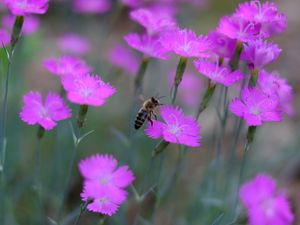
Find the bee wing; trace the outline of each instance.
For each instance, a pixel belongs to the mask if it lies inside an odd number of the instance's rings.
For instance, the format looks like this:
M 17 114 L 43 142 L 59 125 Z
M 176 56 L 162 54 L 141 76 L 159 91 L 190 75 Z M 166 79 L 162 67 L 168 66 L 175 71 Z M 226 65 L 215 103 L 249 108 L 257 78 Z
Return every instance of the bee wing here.
M 145 100 L 145 98 L 143 94 L 139 94 L 141 95 L 138 95 L 137 99 L 142 102 L 146 101 Z

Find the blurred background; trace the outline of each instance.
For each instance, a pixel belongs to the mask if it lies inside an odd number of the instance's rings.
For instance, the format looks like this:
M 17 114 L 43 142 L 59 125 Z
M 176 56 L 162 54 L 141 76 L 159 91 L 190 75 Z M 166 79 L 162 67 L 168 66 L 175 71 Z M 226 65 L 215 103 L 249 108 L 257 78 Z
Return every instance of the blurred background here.
M 114 59 L 125 60 L 112 50 L 120 45 L 128 47 L 122 37 L 127 33 L 141 30 L 140 26 L 129 19 L 128 14 L 131 8 L 115 1 L 111 2 L 111 7 L 103 13 L 91 14 L 76 12 L 71 1 L 65 0 L 51 0 L 48 13 L 39 17 L 39 30 L 23 37 L 16 50 L 12 68 L 9 93 L 8 118 L 8 131 L 6 169 L 7 192 L 5 197 L 6 224 L 38 224 L 36 214 L 38 207 L 35 190 L 32 185 L 35 163 L 35 153 L 37 127 L 29 126 L 20 120 L 19 113 L 22 106 L 22 96 L 30 90 L 38 90 L 45 94 L 51 90 L 60 91 L 60 83 L 58 77 L 52 75 L 41 65 L 44 58 L 78 54 L 94 68 L 94 73 L 117 88 L 117 93 L 103 106 L 98 108 L 90 107 L 84 129 L 85 132 L 95 130 L 79 144 L 79 154 L 75 162 L 94 153 L 111 154 L 118 159 L 121 165 L 126 164 L 134 171 L 136 178 L 133 187 L 129 188 L 129 198 L 116 215 L 107 220 L 107 224 L 133 224 L 138 212 L 140 217 L 135 224 L 178 225 L 213 224 L 218 217 L 223 220 L 217 224 L 228 224 L 233 218 L 226 214 L 234 201 L 237 190 L 237 180 L 247 126 L 242 126 L 238 141 L 234 150 L 233 132 L 237 124 L 237 120 L 230 112 L 225 129 L 224 139 L 220 141 L 220 121 L 217 113 L 220 108 L 220 97 L 224 90 L 219 86 L 208 108 L 200 117 L 202 144 L 200 148 L 188 149 L 185 155 L 181 158 L 178 146 L 170 145 L 162 154 L 151 160 L 152 151 L 159 140 L 149 139 L 142 130 L 135 131 L 129 117 L 132 110 L 133 82 L 136 68 L 126 71 L 113 64 Z M 243 180 L 251 179 L 257 172 L 266 172 L 277 178 L 281 187 L 285 187 L 296 214 L 296 224 L 300 224 L 298 216 L 300 212 L 300 131 L 299 97 L 300 77 L 299 67 L 300 63 L 300 31 L 299 0 L 276 1 L 280 10 L 286 13 L 288 20 L 288 28 L 286 32 L 273 39 L 283 50 L 278 60 L 267 69 L 277 71 L 290 82 L 294 90 L 294 116 L 285 118 L 281 123 L 266 124 L 258 129 L 254 145 L 249 153 Z M 53 131 L 47 132 L 42 141 L 41 149 L 42 163 L 41 167 L 42 181 L 42 192 L 49 223 L 56 218 L 67 172 L 67 168 L 73 149 L 73 142 L 70 123 L 75 124 L 78 107 L 69 103 L 73 110 L 73 119 L 61 122 Z M 205 34 L 216 27 L 221 16 L 232 13 L 240 1 L 232 0 L 194 0 L 194 2 L 186 0 L 174 6 L 178 23 L 182 28 L 190 28 L 198 34 Z M 168 104 L 172 82 L 178 60 L 176 55 L 166 61 L 151 59 L 144 81 L 144 98 L 157 95 L 168 96 L 162 101 Z M 206 88 L 206 79 L 194 71 L 193 64 L 189 62 L 184 82 L 180 88 L 177 103 L 188 114 L 194 114 Z M 72 224 L 81 202 L 82 179 L 76 166 L 73 171 L 63 216 L 65 224 Z M 98 224 L 99 214 L 85 213 L 78 224 Z M 142 205 L 136 203 L 135 192 L 141 194 L 150 191 Z M 68 49 L 67 43 L 75 42 L 74 46 L 84 46 L 76 51 Z M 131 53 L 135 55 L 137 66 L 143 56 L 133 49 Z M 229 92 L 228 100 L 232 99 L 237 93 L 237 87 Z M 242 207 L 237 207 L 242 219 L 244 213 Z M 3 8 L 1 14 L 2 22 L 6 13 Z M 1 72 L 1 89 L 3 86 L 4 76 Z

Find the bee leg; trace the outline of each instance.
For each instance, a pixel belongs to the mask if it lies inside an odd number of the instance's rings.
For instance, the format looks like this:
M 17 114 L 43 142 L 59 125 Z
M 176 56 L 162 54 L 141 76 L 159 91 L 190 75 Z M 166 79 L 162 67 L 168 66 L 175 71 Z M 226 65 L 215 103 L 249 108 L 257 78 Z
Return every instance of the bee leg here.
M 148 118 L 149 123 L 150 121 L 151 126 L 153 126 L 153 121 L 151 119 L 151 114 Z
M 156 120 L 157 120 L 157 116 L 154 112 L 153 115 L 155 119 Z

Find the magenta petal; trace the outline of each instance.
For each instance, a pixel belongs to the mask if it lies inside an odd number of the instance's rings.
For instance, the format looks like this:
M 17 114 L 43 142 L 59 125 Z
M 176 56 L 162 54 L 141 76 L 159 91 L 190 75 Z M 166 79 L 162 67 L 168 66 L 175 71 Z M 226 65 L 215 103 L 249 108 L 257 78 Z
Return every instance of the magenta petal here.
M 147 128 L 146 127 L 145 132 L 150 138 L 157 139 L 161 137 L 162 137 L 163 133 L 163 128 L 164 124 L 162 122 L 158 121 L 153 121 L 153 122 L 152 126 L 149 122 Z
M 240 117 L 242 117 L 245 111 L 246 111 L 246 107 L 240 100 L 236 98 L 237 99 L 235 99 L 231 102 L 229 106 L 229 110 L 236 115 Z
M 262 124 L 262 121 L 261 116 L 257 115 L 255 115 L 251 113 L 246 112 L 244 115 L 244 118 L 246 122 L 249 126 L 258 126 Z
M 131 170 L 129 170 L 128 166 L 121 166 L 114 172 L 112 176 L 113 182 L 117 187 L 125 188 L 126 187 L 133 182 L 134 178 L 135 179 L 133 174 Z
M 94 199 L 94 201 L 87 206 L 87 209 L 92 212 L 101 213 L 108 216 L 111 216 L 116 213 L 119 207 L 118 205 L 104 198 L 105 199 Z

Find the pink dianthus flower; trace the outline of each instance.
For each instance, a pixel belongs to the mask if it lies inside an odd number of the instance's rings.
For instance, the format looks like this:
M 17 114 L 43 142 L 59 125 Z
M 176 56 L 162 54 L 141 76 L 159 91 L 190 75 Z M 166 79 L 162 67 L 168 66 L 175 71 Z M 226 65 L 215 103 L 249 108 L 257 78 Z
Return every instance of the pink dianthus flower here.
M 62 83 L 65 90 L 66 90 L 68 99 L 72 102 L 76 104 L 85 105 L 96 106 L 100 106 L 104 104 L 110 96 L 111 97 L 117 90 L 109 84 L 102 81 L 98 75 L 82 74 L 77 76 L 66 76 L 62 78 Z
M 6 5 L 12 14 L 18 16 L 24 16 L 30 14 L 42 14 L 47 13 L 49 0 L 4 0 Z
M 246 20 L 261 24 L 260 37 L 267 38 L 275 34 L 281 33 L 286 30 L 287 24 L 287 18 L 285 14 L 279 11 L 275 3 L 267 1 L 263 3 L 257 0 L 253 0 L 253 1 L 242 3 L 239 6 L 235 14 L 237 16 Z
M 111 6 L 111 1 L 109 0 L 74 0 L 73 3 L 73 8 L 75 12 L 80 13 L 94 14 L 97 13 L 104 13 L 110 10 Z
M 23 107 L 20 113 L 20 118 L 29 125 L 33 125 L 38 124 L 47 130 L 51 130 L 53 128 L 57 125 L 57 121 L 63 120 L 71 117 L 71 111 L 63 101 L 63 99 L 57 94 L 50 92 L 47 96 L 44 103 L 43 103 L 41 94 L 38 92 L 30 91 L 29 93 L 23 96 Z
M 177 29 L 172 31 L 164 33 L 161 38 L 161 43 L 168 51 L 172 51 L 178 55 L 182 56 L 183 57 L 206 57 L 211 56 L 207 53 L 211 46 L 211 42 L 210 41 L 207 37 L 203 36 L 197 36 L 192 30 L 186 29 Z
M 117 44 L 111 49 L 110 50 L 108 59 L 110 63 L 111 64 L 125 71 L 127 75 L 134 76 L 136 73 L 138 69 L 140 59 L 139 61 L 139 58 L 134 53 L 132 49 L 131 49 L 127 46 L 122 46 L 124 45 Z
M 59 38 L 57 43 L 59 48 L 64 52 L 67 53 L 79 55 L 83 55 L 89 52 L 90 50 L 90 43 L 88 39 L 77 34 L 73 33 L 67 33 L 65 34 Z
M 144 8 L 140 8 L 142 9 L 137 9 L 132 11 L 130 14 L 130 18 L 135 21 L 142 25 L 147 31 L 148 35 L 152 36 L 162 31 L 164 32 L 167 30 L 171 30 L 176 28 L 177 26 L 176 22 L 169 17 L 170 16 L 158 15 L 154 12 L 150 11 L 151 10 Z
M 261 69 L 266 65 L 277 59 L 281 51 L 277 44 L 271 43 L 269 43 L 263 40 L 259 39 L 257 40 L 252 40 L 244 44 L 244 46 L 243 50 L 241 54 L 241 59 L 245 60 L 247 62 L 250 69 Z
M 79 168 L 80 172 L 84 179 L 84 187 L 81 196 L 84 201 L 91 200 L 92 202 L 86 207 L 89 211 L 101 213 L 105 215 L 111 216 L 116 213 L 120 205 L 125 201 L 127 197 L 127 193 L 124 189 L 130 185 L 135 179 L 133 174 L 131 170 L 126 166 L 117 167 L 117 160 L 113 156 L 109 155 L 101 155 L 97 154 L 82 160 L 79 164 Z
M 184 115 L 182 110 L 178 107 L 176 108 L 170 105 L 166 105 L 161 107 L 160 108 L 160 114 L 164 121 L 165 122 L 161 122 L 154 119 L 153 124 L 149 123 L 147 129 L 146 127 L 145 132 L 150 138 L 157 139 L 163 137 L 164 140 L 172 143 L 185 145 L 191 147 L 200 147 L 200 127 L 197 122 L 195 118 Z
M 261 25 L 258 23 L 248 21 L 236 16 L 225 16 L 221 18 L 218 26 L 217 31 L 227 36 L 232 39 L 236 39 L 241 42 L 245 42 L 259 38 L 259 36 Z
M 263 174 L 259 174 L 254 178 L 241 186 L 240 191 L 240 198 L 247 211 L 250 225 L 291 225 L 294 219 L 288 200 L 283 190 L 277 190 L 276 181 L 271 177 L 267 175 Z
M 132 34 L 127 34 L 124 38 L 128 45 L 137 50 L 145 54 L 146 56 L 165 60 L 167 59 L 166 54 L 169 51 L 163 47 L 161 43 L 159 38 L 155 36 L 149 36 L 145 34 L 141 35 L 134 33 L 130 33 Z
M 231 69 L 226 67 L 227 66 L 222 66 L 217 63 L 213 63 L 209 61 L 199 59 L 194 61 L 194 64 L 199 73 L 207 77 L 215 83 L 219 83 L 227 87 L 228 87 L 239 81 L 244 78 L 244 76 L 239 70 L 231 71 Z
M 49 72 L 61 77 L 63 76 L 70 75 L 74 76 L 76 75 L 85 74 L 91 72 L 92 68 L 86 64 L 86 62 L 81 59 L 77 57 L 69 56 L 63 56 L 59 58 L 50 58 L 46 59 L 43 61 L 43 65 Z
M 245 88 L 242 92 L 241 99 L 237 98 L 232 101 L 229 106 L 230 111 L 239 117 L 243 118 L 249 126 L 258 126 L 263 124 L 263 122 L 278 122 L 282 119 L 281 115 L 281 111 L 279 107 L 279 102 L 278 97 L 274 96 L 269 96 L 263 92 L 260 88 L 256 87 L 251 88 Z
M 208 34 L 208 37 L 211 42 L 211 48 L 214 53 L 221 57 L 226 58 L 232 58 L 234 54 L 236 47 L 237 43 L 236 39 L 232 39 L 225 35 L 216 31 L 213 31 Z
M 292 103 L 293 99 L 292 87 L 287 83 L 286 79 L 279 77 L 281 76 L 277 73 L 269 73 L 264 70 L 261 70 L 258 76 L 258 81 L 257 83 L 263 91 L 265 93 L 270 96 L 273 96 L 278 97 L 280 105 L 281 110 L 287 114 L 292 115 L 294 111 Z

